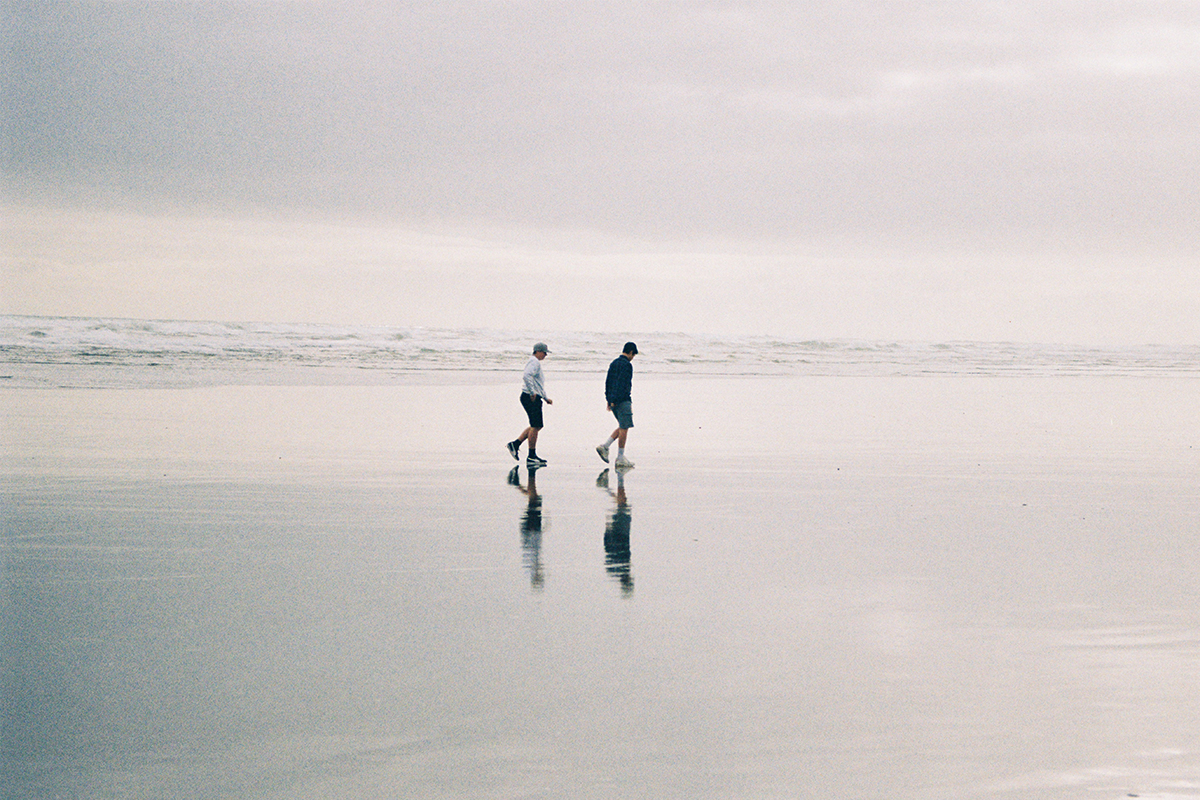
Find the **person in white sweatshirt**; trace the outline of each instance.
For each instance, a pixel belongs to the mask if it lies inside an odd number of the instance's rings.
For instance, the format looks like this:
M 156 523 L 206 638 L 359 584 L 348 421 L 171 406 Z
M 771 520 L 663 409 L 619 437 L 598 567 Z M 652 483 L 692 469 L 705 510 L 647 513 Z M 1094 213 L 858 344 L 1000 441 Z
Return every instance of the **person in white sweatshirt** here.
M 515 460 L 520 460 L 519 447 L 524 442 L 528 440 L 527 467 L 534 468 L 545 466 L 547 462 L 536 454 L 536 446 L 540 430 L 544 427 L 542 408 L 542 403 L 554 404 L 546 394 L 541 362 L 549 352 L 546 344 L 539 342 L 534 346 L 532 355 L 525 367 L 523 375 L 523 390 L 520 397 L 520 401 L 528 416 L 529 425 L 518 438 L 508 443 L 506 447 Z

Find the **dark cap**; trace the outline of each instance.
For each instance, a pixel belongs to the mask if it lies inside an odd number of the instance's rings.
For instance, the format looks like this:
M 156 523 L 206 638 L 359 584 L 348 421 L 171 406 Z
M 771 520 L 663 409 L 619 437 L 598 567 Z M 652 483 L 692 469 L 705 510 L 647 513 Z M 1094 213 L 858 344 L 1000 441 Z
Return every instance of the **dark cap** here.
M 636 355 L 638 351 L 637 345 L 633 342 L 626 342 L 623 349 L 622 353 L 628 353 Z
M 539 342 L 534 345 L 532 353 L 542 352 L 548 354 L 549 352 L 548 348 L 546 344 L 541 342 Z

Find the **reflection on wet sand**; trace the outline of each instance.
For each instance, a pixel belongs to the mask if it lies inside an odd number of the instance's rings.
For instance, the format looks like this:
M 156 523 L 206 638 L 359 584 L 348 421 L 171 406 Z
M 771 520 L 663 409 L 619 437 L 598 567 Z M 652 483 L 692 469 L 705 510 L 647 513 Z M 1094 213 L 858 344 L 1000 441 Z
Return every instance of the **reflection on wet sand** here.
M 620 584 L 622 596 L 630 597 L 633 592 L 634 584 L 631 567 L 630 532 L 631 520 L 630 509 L 625 491 L 623 471 L 617 469 L 617 487 L 615 492 L 610 488 L 609 470 L 605 469 L 597 479 L 597 485 L 610 493 L 615 499 L 615 505 L 606 522 L 604 538 L 606 572 Z
M 520 523 L 523 563 L 530 577 L 531 588 L 537 591 L 543 590 L 545 578 L 544 570 L 541 561 L 541 550 L 543 523 L 542 510 L 542 499 L 536 488 L 536 468 L 529 469 L 527 483 L 522 485 L 520 479 L 519 467 L 514 466 L 509 473 L 508 481 L 528 496 L 528 503 L 522 514 Z

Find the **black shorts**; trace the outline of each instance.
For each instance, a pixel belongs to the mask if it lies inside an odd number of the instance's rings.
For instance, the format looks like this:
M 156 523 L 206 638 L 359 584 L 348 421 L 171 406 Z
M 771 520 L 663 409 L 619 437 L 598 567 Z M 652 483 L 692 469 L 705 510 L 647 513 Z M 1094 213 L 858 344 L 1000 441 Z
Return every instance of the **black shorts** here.
M 523 392 L 520 397 L 521 403 L 527 413 L 530 427 L 537 429 L 543 428 L 542 398 L 528 394 L 530 393 Z

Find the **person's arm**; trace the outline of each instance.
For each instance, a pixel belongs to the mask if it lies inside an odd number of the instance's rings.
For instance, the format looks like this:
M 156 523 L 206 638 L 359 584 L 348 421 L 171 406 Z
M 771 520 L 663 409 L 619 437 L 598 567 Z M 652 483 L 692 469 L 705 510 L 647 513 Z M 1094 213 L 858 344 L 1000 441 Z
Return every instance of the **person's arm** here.
M 535 367 L 532 374 L 532 385 L 535 390 L 532 394 L 543 399 L 548 403 L 553 404 L 546 394 L 542 369 L 540 362 L 538 362 Z

